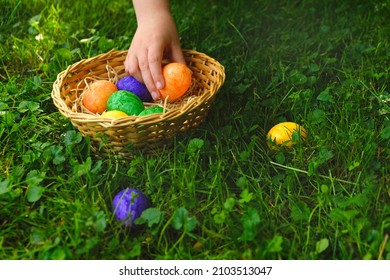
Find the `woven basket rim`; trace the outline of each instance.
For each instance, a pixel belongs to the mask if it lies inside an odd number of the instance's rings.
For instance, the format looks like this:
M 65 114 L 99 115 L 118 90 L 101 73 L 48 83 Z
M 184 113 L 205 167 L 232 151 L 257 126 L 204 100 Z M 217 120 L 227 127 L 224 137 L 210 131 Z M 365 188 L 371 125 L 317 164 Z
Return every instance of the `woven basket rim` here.
M 51 93 L 52 98 L 56 106 L 63 115 L 71 120 L 86 123 L 97 123 L 104 127 L 119 127 L 129 125 L 139 125 L 148 124 L 151 122 L 159 122 L 174 119 L 179 115 L 185 114 L 212 98 L 219 90 L 222 86 L 225 80 L 225 68 L 216 59 L 212 58 L 205 54 L 194 50 L 184 49 L 183 54 L 188 56 L 195 55 L 199 55 L 207 59 L 208 62 L 212 62 L 218 69 L 218 73 L 220 80 L 220 84 L 213 84 L 208 95 L 203 97 L 203 102 L 200 101 L 200 98 L 194 98 L 178 108 L 174 108 L 162 114 L 154 114 L 146 116 L 128 116 L 116 119 L 110 118 L 106 118 L 88 113 L 71 111 L 62 98 L 60 98 L 62 82 L 63 78 L 71 74 L 73 69 L 89 62 L 99 59 L 100 57 L 107 56 L 115 57 L 126 56 L 128 50 L 111 50 L 105 53 L 100 54 L 93 57 L 81 59 L 81 60 L 68 66 L 65 70 L 61 71 L 57 76 L 55 81 L 53 84 L 53 89 Z M 153 105 L 162 105 L 158 103 L 153 103 Z

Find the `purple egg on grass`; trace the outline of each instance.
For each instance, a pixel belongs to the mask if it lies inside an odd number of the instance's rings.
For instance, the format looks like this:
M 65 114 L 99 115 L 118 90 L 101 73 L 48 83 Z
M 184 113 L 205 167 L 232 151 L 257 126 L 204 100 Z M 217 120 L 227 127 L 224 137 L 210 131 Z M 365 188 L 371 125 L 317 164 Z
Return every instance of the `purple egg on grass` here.
M 130 91 L 137 95 L 143 102 L 149 102 L 153 101 L 153 99 L 147 88 L 144 84 L 140 82 L 132 76 L 128 75 L 129 76 L 125 76 L 118 80 L 117 84 L 116 85 L 119 91 L 120 90 L 125 90 Z
M 148 200 L 146 196 L 140 191 L 136 189 L 132 188 L 128 188 L 122 190 L 116 194 L 113 200 L 113 210 L 116 218 L 123 223 L 124 226 L 132 227 L 133 224 L 136 219 L 141 216 L 142 212 L 148 207 Z

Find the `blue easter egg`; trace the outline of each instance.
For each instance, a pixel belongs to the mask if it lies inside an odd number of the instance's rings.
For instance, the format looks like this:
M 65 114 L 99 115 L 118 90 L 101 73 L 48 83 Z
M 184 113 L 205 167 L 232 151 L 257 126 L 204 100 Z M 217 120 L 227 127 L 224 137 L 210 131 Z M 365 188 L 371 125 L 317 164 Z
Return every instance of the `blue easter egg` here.
M 148 200 L 146 196 L 140 191 L 136 189 L 132 188 L 128 188 L 122 190 L 116 194 L 114 198 L 112 203 L 113 205 L 113 209 L 116 219 L 122 222 L 124 226 L 128 227 L 132 227 L 135 220 L 140 217 L 143 211 L 148 208 Z
M 132 76 L 128 75 L 129 76 L 125 76 L 118 80 L 117 84 L 116 85 L 119 91 L 120 90 L 125 90 L 133 92 L 136 95 L 144 102 L 149 102 L 153 101 L 153 99 L 147 88 L 144 84 L 140 82 Z

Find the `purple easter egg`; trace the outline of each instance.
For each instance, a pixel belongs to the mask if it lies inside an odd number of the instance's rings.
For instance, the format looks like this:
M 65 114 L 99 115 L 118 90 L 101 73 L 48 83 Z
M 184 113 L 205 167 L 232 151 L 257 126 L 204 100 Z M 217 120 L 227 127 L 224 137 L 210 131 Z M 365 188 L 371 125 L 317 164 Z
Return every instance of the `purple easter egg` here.
M 152 97 L 147 88 L 144 84 L 140 82 L 132 76 L 128 75 L 129 76 L 125 76 L 118 80 L 117 84 L 116 85 L 119 91 L 120 90 L 125 90 L 130 91 L 137 95 L 143 102 L 149 102 L 153 101 Z
M 128 188 L 122 190 L 116 194 L 113 200 L 113 210 L 116 218 L 123 223 L 124 226 L 132 227 L 133 224 L 136 219 L 141 216 L 142 212 L 148 207 L 148 200 L 146 196 L 140 191 L 136 189 L 132 188 Z

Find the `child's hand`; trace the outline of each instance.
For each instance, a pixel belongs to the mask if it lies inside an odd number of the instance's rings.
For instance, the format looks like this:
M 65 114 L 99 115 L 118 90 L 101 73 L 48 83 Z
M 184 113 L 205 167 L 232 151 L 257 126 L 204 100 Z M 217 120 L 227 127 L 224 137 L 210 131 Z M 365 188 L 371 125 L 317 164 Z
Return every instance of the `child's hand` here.
M 125 70 L 131 75 L 141 82 L 145 83 L 154 100 L 161 98 L 158 90 L 164 88 L 164 80 L 162 74 L 162 60 L 166 59 L 177 62 L 185 63 L 175 23 L 169 11 L 162 10 L 157 13 L 151 13 L 142 17 L 137 15 L 138 23 L 138 27 L 131 44 L 125 62 Z

